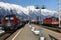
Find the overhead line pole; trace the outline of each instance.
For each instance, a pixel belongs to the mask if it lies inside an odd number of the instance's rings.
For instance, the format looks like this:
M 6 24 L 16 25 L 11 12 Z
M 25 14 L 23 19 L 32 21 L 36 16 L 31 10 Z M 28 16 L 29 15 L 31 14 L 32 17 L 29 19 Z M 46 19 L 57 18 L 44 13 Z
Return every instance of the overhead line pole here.
M 59 24 L 59 29 L 61 27 L 60 24 L 60 0 L 58 0 L 58 12 Z

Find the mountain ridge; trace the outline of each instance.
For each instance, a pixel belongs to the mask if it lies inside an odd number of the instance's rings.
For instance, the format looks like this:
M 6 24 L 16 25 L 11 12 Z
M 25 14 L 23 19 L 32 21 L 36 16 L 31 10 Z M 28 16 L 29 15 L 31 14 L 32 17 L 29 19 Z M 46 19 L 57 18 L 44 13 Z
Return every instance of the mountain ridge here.
M 46 9 L 40 9 L 42 8 L 36 9 L 35 7 L 37 6 L 31 6 L 23 7 L 18 5 L 12 4 L 1 2 L 0 3 L 0 14 L 6 15 L 9 14 L 14 14 L 26 16 L 29 17 L 27 16 L 33 17 L 34 14 L 36 16 L 34 18 L 38 16 L 42 17 L 43 18 L 50 17 L 55 16 L 53 17 L 58 17 L 58 12 L 57 11 L 53 11 Z M 2 4 L 2 5 L 1 6 L 1 4 Z

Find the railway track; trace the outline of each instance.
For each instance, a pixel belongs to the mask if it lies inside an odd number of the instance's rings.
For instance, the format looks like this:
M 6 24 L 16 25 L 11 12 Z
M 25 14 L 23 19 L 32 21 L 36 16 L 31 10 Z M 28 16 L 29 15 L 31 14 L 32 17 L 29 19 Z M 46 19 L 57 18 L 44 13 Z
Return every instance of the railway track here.
M 4 34 L 0 36 L 0 40 L 5 40 L 7 38 L 12 34 L 14 33 L 4 33 Z
M 18 28 L 18 29 L 12 32 L 5 32 L 4 34 L 0 35 L 0 40 L 5 40 L 15 33 L 17 31 L 20 29 L 21 29 L 23 28 Z
M 0 35 L 0 40 L 5 40 L 15 33 L 15 32 L 19 30 L 19 29 L 16 30 L 11 33 L 12 32 L 5 32 L 4 34 Z M 22 29 L 21 27 L 20 29 Z
M 42 26 L 45 28 L 56 32 L 61 33 L 61 28 L 56 28 L 48 26 Z

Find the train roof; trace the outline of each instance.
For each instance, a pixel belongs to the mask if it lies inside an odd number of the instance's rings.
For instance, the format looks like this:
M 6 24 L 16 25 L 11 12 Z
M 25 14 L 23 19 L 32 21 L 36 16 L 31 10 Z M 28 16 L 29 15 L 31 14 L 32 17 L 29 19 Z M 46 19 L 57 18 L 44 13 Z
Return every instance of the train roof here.
M 4 17 L 12 17 L 16 15 L 14 15 L 7 15 Z

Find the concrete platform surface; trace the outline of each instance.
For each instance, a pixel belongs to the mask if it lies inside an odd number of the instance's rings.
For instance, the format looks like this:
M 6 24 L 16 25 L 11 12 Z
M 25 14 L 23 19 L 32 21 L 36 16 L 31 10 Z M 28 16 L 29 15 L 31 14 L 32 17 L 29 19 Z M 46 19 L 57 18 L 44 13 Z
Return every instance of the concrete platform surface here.
M 31 30 L 31 27 L 30 29 L 29 24 L 26 24 L 24 28 L 23 28 L 21 32 L 21 30 L 17 31 L 15 35 L 7 39 L 8 40 L 39 40 L 39 36 L 34 34 Z
M 38 36 L 32 33 L 34 32 L 31 31 L 31 27 L 30 29 L 29 25 L 26 25 L 22 31 L 23 32 L 19 33 L 19 35 L 13 40 L 39 40 L 39 36 Z

